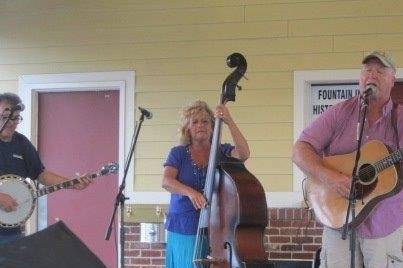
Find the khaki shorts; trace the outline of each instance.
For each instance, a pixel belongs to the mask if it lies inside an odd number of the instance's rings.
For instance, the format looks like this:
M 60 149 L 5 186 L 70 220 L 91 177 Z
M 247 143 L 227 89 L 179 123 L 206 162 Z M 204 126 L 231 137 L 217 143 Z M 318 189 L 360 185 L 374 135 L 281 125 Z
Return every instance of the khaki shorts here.
M 358 237 L 357 236 L 355 256 L 355 268 L 361 268 L 365 264 L 365 268 L 403 268 L 403 255 L 402 251 L 403 243 L 403 225 L 401 227 L 389 235 L 385 237 L 377 239 L 366 239 Z M 351 255 L 349 247 L 349 235 L 346 240 L 341 240 L 341 232 L 325 227 L 322 237 L 322 248 L 320 256 L 320 268 L 346 268 L 350 267 L 351 261 Z

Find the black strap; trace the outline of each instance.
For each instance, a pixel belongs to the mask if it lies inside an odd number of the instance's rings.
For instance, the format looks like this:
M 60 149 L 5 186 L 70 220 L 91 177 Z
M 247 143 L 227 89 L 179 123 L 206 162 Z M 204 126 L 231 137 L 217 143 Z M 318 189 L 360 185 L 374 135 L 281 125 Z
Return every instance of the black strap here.
M 393 101 L 393 106 L 391 114 L 391 122 L 394 129 L 395 135 L 395 143 L 398 149 L 400 148 L 399 143 L 399 137 L 397 125 L 397 118 L 398 116 L 397 111 L 397 107 L 400 105 L 397 102 Z

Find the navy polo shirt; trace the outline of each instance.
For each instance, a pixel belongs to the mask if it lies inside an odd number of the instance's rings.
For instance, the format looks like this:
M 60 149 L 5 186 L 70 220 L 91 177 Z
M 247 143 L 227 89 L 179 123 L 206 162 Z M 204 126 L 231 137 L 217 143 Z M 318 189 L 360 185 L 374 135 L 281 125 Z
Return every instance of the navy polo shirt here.
M 17 175 L 24 178 L 28 177 L 33 180 L 37 179 L 38 175 L 43 172 L 44 168 L 37 151 L 30 141 L 23 135 L 17 132 L 15 132 L 10 142 L 5 142 L 0 140 L 0 175 L 11 174 Z M 20 228 L 8 229 L 0 228 L 0 234 L 16 233 L 20 232 Z

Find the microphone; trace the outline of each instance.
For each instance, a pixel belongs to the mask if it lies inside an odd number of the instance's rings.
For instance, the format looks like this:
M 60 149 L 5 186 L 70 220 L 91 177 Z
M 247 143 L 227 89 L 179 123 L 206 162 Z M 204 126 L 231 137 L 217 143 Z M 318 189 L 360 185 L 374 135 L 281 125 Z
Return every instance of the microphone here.
M 26 106 L 22 103 L 19 103 L 14 106 L 14 111 L 24 111 L 25 107 Z
M 377 91 L 377 86 L 375 84 L 371 83 L 370 83 L 365 86 L 365 90 L 362 95 L 363 95 L 364 99 L 365 98 L 371 97 L 370 96 L 375 94 Z
M 138 107 L 138 108 L 141 112 L 146 118 L 147 119 L 151 119 L 153 116 L 152 112 L 149 111 L 141 107 Z

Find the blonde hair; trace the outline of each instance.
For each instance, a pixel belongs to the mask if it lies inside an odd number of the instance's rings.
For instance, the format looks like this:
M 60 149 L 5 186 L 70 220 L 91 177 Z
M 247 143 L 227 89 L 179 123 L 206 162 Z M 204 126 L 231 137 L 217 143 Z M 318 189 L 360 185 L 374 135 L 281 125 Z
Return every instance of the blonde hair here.
M 212 128 L 214 128 L 214 113 L 209 107 L 206 102 L 200 100 L 196 100 L 198 101 L 193 102 L 186 106 L 182 109 L 182 114 L 180 120 L 179 136 L 179 143 L 182 145 L 186 145 L 191 144 L 191 138 L 187 129 L 189 125 L 191 117 L 196 114 L 198 114 L 202 112 L 206 112 L 207 113 L 209 117 L 211 122 Z

